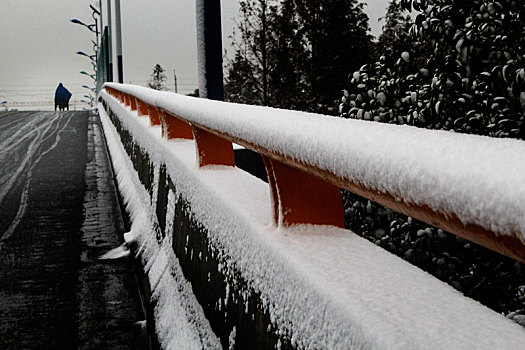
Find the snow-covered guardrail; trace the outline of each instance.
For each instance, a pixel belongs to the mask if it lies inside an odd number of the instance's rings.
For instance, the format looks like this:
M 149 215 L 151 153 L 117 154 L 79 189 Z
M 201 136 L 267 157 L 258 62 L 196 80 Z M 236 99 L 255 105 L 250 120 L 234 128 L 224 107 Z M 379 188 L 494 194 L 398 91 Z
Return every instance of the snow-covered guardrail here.
M 525 342 L 523 328 L 457 292 L 449 286 L 342 227 L 343 208 L 338 187 L 344 187 L 398 210 L 459 234 L 523 261 L 525 189 L 523 185 L 525 147 L 521 141 L 502 140 L 333 118 L 312 114 L 204 100 L 133 86 L 110 83 L 99 95 L 109 115 L 101 114 L 112 157 L 119 147 L 113 137 L 117 131 L 149 197 L 141 202 L 156 208 L 161 233 L 133 227 L 128 237 L 141 241 L 138 251 L 146 266 L 153 294 L 158 301 L 159 331 L 169 343 L 193 332 L 169 330 L 183 322 L 165 320 L 185 312 L 172 309 L 171 296 L 186 288 L 165 279 L 181 279 L 179 269 L 184 272 L 211 328 L 223 347 L 237 348 L 402 349 L 517 349 Z M 262 153 L 268 171 L 270 186 L 234 167 L 232 141 Z M 203 336 L 203 331 L 194 331 L 202 341 L 201 348 L 213 347 L 213 336 Z M 189 301 L 192 324 L 207 324 Z M 135 209 L 131 214 L 137 220 L 149 210 Z M 135 197 L 124 196 L 129 206 L 134 207 Z M 117 160 L 117 179 L 125 178 Z M 159 216 L 159 207 L 166 210 Z
M 275 221 L 286 226 L 298 223 L 329 224 L 343 227 L 343 208 L 338 188 L 342 187 L 397 211 L 426 222 L 525 263 L 525 142 L 516 140 L 500 139 L 351 120 L 346 120 L 305 113 L 250 106 L 230 104 L 163 93 L 135 86 L 107 84 L 106 89 L 142 115 L 152 115 L 152 124 L 162 124 L 163 134 L 170 138 L 195 138 L 198 146 L 200 165 L 234 165 L 231 141 L 260 152 L 264 157 L 272 189 Z

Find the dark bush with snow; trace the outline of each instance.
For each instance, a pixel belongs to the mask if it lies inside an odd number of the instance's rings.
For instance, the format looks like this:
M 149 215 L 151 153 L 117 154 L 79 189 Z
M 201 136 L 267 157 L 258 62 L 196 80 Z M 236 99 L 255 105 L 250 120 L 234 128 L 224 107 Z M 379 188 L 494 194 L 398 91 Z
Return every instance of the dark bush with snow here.
M 401 1 L 401 6 L 406 10 L 414 9 L 416 15 L 412 24 L 405 18 L 404 27 L 395 22 L 397 27 L 389 47 L 379 46 L 385 48 L 376 62 L 365 65 L 359 70 L 350 75 L 350 83 L 340 107 L 341 116 L 346 117 L 420 126 L 435 129 L 443 129 L 501 137 L 525 138 L 525 29 L 525 6 L 522 1 L 504 0 L 499 2 L 489 1 L 450 1 L 430 0 Z
M 345 118 L 352 118 L 491 136 L 525 139 L 525 3 L 512 0 L 488 1 L 400 0 L 391 2 L 383 34 L 379 39 L 377 61 L 367 64 L 348 76 L 348 88 L 344 91 L 339 108 L 340 115 Z M 413 220 L 344 191 L 347 226 L 375 243 L 415 264 L 469 296 L 525 325 L 525 266 L 435 228 Z M 406 11 L 412 11 L 412 20 Z

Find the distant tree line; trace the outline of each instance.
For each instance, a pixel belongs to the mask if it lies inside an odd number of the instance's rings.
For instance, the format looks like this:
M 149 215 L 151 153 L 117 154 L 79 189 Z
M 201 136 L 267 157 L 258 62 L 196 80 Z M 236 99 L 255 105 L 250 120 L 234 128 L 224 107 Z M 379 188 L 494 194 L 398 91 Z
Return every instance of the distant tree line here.
M 333 113 L 337 112 L 335 102 L 339 97 L 344 86 L 348 72 L 359 68 L 369 60 L 372 43 L 372 36 L 368 34 L 368 17 L 363 11 L 363 5 L 356 0 L 332 0 L 320 1 L 298 0 L 241 0 L 237 31 L 233 36 L 234 58 L 228 63 L 225 87 L 226 100 L 234 102 L 263 105 L 291 109 Z

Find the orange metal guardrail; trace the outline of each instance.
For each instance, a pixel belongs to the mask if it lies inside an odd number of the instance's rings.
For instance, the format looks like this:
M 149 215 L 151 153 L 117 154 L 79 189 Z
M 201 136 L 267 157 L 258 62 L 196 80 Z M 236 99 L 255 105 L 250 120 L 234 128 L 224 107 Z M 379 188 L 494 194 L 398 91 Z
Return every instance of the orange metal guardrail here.
M 409 202 L 388 192 L 369 188 L 349 178 L 331 172 L 309 163 L 260 146 L 246 139 L 231 135 L 221 131 L 174 114 L 157 106 L 151 101 L 146 102 L 144 96 L 135 96 L 118 84 L 106 84 L 105 90 L 141 116 L 150 116 L 151 124 L 162 126 L 162 136 L 172 139 L 178 138 L 195 140 L 198 152 L 199 166 L 218 165 L 235 166 L 232 142 L 261 153 L 265 164 L 271 189 L 274 218 L 275 223 L 285 226 L 300 224 L 318 224 L 344 227 L 344 213 L 340 188 L 345 188 L 356 194 L 374 201 L 394 210 L 435 226 L 522 262 L 525 262 L 525 244 L 523 240 L 523 233 L 505 234 L 491 230 L 477 223 L 464 224 L 456 213 L 438 211 L 427 204 L 417 204 Z

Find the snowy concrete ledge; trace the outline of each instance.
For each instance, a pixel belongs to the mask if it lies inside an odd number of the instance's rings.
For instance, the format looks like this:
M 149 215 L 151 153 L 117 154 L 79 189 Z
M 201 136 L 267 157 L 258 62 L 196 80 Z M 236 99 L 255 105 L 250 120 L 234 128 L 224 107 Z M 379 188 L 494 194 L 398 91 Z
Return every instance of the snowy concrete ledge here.
M 157 333 L 164 348 L 231 348 L 374 349 L 517 349 L 523 346 L 525 339 L 523 328 L 474 301 L 463 296 L 447 285 L 349 231 L 326 226 L 298 226 L 292 229 L 277 228 L 273 225 L 268 184 L 237 168 L 216 167 L 198 168 L 194 141 L 169 141 L 161 137 L 160 127 L 151 127 L 148 118 L 140 117 L 104 91 L 100 93 L 104 106 L 100 105 L 101 117 L 119 183 L 132 219 L 132 227 L 126 238 L 144 264 L 154 301 Z

